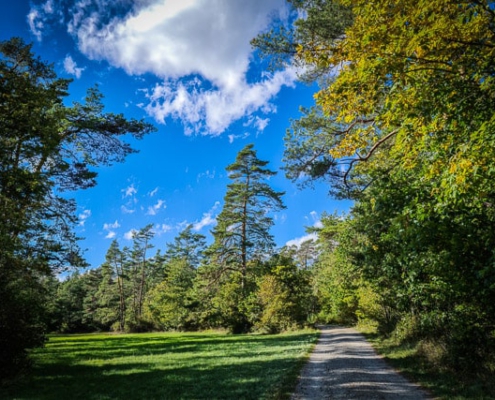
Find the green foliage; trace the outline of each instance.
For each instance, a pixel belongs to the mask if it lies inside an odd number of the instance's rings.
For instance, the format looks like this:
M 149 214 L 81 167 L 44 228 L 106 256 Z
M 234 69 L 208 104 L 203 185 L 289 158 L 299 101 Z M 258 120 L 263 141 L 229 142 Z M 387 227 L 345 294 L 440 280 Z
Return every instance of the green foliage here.
M 315 286 L 320 298 L 321 316 L 338 321 L 373 319 L 383 335 L 392 335 L 405 341 L 418 340 L 433 341 L 443 348 L 442 365 L 461 373 L 471 370 L 490 372 L 495 354 L 494 320 L 495 310 L 493 208 L 494 188 L 494 69 L 493 56 L 495 15 L 491 1 L 390 1 L 338 0 L 290 2 L 303 14 L 293 26 L 261 36 L 255 42 L 266 54 L 278 57 L 289 42 L 295 52 L 285 53 L 284 66 L 294 61 L 319 78 L 320 89 L 315 95 L 316 104 L 294 122 L 286 137 L 285 167 L 288 177 L 301 184 L 320 178 L 328 181 L 334 194 L 356 200 L 346 222 L 326 221 L 319 234 L 322 253 L 316 265 Z M 324 11 L 333 7 L 348 14 L 341 22 Z
M 308 322 L 308 317 L 311 312 L 311 307 L 313 304 L 310 282 L 310 272 L 303 270 L 298 270 L 296 266 L 292 265 L 280 265 L 274 266 L 268 274 L 263 275 L 260 279 L 257 290 L 255 294 L 260 308 L 260 314 L 255 323 L 255 328 L 260 331 L 275 333 L 292 329 L 295 327 L 300 327 Z
M 156 285 L 148 294 L 145 306 L 145 314 L 149 314 L 149 319 L 159 328 L 163 330 L 186 330 L 192 328 L 192 323 L 191 306 L 193 301 L 191 293 L 196 271 L 188 262 L 188 258 L 177 258 L 172 260 L 167 266 L 167 276 L 164 281 Z
M 269 230 L 273 224 L 273 218 L 269 216 L 268 212 L 273 212 L 285 208 L 281 198 L 284 193 L 273 190 L 266 181 L 277 172 L 264 168 L 269 162 L 258 159 L 252 144 L 247 146 L 239 152 L 234 163 L 229 165 L 226 169 L 232 182 L 227 186 L 227 192 L 224 199 L 224 205 L 221 212 L 217 218 L 217 225 L 212 232 L 215 240 L 208 253 L 223 270 L 219 273 L 231 270 L 240 271 L 244 280 L 247 273 L 247 265 L 249 261 L 266 254 L 274 247 L 274 242 Z
M 153 130 L 152 126 L 141 121 L 127 120 L 121 115 L 103 113 L 102 94 L 95 88 L 89 90 L 84 104 L 75 103 L 70 108 L 63 103 L 68 93 L 69 80 L 57 78 L 52 66 L 35 57 L 31 51 L 31 47 L 18 38 L 0 42 L 0 156 L 0 266 L 2 302 L 10 307 L 3 308 L 0 316 L 3 332 L 15 330 L 17 334 L 6 335 L 2 347 L 8 348 L 11 354 L 4 358 L 2 375 L 15 373 L 15 366 L 26 350 L 42 343 L 43 330 L 38 311 L 43 298 L 38 296 L 35 282 L 62 268 L 85 265 L 72 228 L 77 222 L 74 201 L 60 195 L 63 191 L 89 188 L 95 184 L 96 173 L 94 167 L 124 160 L 125 156 L 134 151 L 129 145 L 121 141 L 120 137 L 128 133 L 138 138 Z M 25 317 L 22 321 L 14 322 L 19 318 L 18 311 Z M 33 312 L 20 312 L 29 309 Z
M 269 213 L 285 208 L 281 199 L 283 192 L 274 191 L 266 181 L 277 173 L 266 168 L 268 162 L 259 160 L 253 145 L 248 145 L 238 153 L 234 163 L 226 167 L 232 181 L 227 187 L 223 208 L 217 219 L 217 224 L 213 231 L 214 242 L 206 252 L 208 258 L 203 276 L 208 280 L 215 291 L 211 304 L 221 314 L 225 324 L 236 332 L 247 331 L 250 327 L 245 310 L 246 300 L 253 289 L 257 271 L 253 267 L 273 250 L 274 244 L 273 238 L 269 231 L 274 222 Z

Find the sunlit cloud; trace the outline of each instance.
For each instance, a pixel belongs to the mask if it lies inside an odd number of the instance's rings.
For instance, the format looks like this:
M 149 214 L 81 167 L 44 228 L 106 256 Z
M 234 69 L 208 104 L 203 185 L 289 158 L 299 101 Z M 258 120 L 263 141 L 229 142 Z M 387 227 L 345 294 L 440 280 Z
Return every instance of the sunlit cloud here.
M 136 195 L 138 192 L 136 188 L 135 189 L 134 184 L 131 184 L 131 185 L 124 189 L 122 189 L 123 194 L 124 192 L 123 198 L 130 197 Z
M 165 203 L 163 200 L 158 200 L 156 204 L 152 206 L 149 206 L 147 211 L 146 214 L 147 215 L 153 216 L 156 215 L 159 210 L 163 208 L 166 208 Z
M 67 55 L 63 63 L 65 71 L 69 74 L 73 75 L 77 78 L 80 79 L 82 72 L 86 69 L 84 68 L 77 67 L 77 65 L 70 55 Z
M 78 225 L 80 226 L 84 226 L 86 221 L 91 215 L 91 210 L 85 209 L 82 213 L 78 215 L 79 222 Z
M 204 213 L 202 218 L 198 221 L 193 224 L 193 230 L 198 231 L 202 230 L 203 228 L 207 226 L 211 226 L 216 224 L 216 216 L 215 214 L 220 204 L 221 203 L 217 201 L 214 205 L 208 212 Z
M 53 0 L 50 8 L 32 7 L 28 18 L 32 33 L 41 38 L 48 22 L 57 24 L 63 19 L 67 30 L 73 37 L 81 53 L 92 60 L 103 60 L 135 77 L 150 73 L 161 80 L 152 87 L 143 87 L 146 101 L 140 106 L 159 123 L 165 123 L 168 118 L 181 120 L 186 134 L 220 135 L 235 121 L 242 120 L 258 131 L 264 131 L 270 120 L 257 114 L 264 115 L 277 112 L 272 101 L 284 86 L 293 86 L 297 78 L 296 70 L 289 68 L 270 74 L 256 73 L 251 39 L 269 27 L 270 23 L 276 18 L 286 21 L 288 17 L 288 6 L 284 0 L 252 0 L 248 1 L 216 0 L 151 0 L 131 2 L 115 2 L 111 0 Z M 56 11 L 64 13 L 64 18 L 50 18 Z
M 107 239 L 111 239 L 117 236 L 115 230 L 119 228 L 121 226 L 117 219 L 114 223 L 104 223 L 103 228 L 103 230 L 107 232 L 106 236 L 104 237 Z
M 286 242 L 286 246 L 288 247 L 292 247 L 293 246 L 298 248 L 302 245 L 301 244 L 307 241 L 317 241 L 317 235 L 316 233 L 312 233 L 298 238 L 296 238 Z
M 131 229 L 124 234 L 124 238 L 127 240 L 132 240 L 134 236 L 134 235 L 139 231 L 135 229 Z

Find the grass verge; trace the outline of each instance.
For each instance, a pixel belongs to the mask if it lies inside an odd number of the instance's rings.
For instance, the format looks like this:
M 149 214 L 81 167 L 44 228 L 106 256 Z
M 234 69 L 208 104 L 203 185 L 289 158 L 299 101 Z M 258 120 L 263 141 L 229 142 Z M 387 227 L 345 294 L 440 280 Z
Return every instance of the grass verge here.
M 24 400 L 30 399 L 51 400 L 68 398 L 72 400 L 145 399 L 287 399 L 294 387 L 298 373 L 318 337 L 317 331 L 300 331 L 279 335 L 229 335 L 218 333 L 164 333 L 119 335 L 111 334 L 67 335 L 52 336 L 45 348 L 33 352 L 35 366 L 32 375 L 13 386 L 0 390 L 0 398 Z
M 379 354 L 394 368 L 412 381 L 416 382 L 428 391 L 434 399 L 463 400 L 495 400 L 495 376 L 477 376 L 473 374 L 457 374 L 432 363 L 424 356 L 425 349 L 418 343 L 399 343 L 392 338 L 386 339 L 377 335 L 374 330 L 362 327 L 361 331 Z M 435 352 L 433 345 L 429 345 L 429 351 Z

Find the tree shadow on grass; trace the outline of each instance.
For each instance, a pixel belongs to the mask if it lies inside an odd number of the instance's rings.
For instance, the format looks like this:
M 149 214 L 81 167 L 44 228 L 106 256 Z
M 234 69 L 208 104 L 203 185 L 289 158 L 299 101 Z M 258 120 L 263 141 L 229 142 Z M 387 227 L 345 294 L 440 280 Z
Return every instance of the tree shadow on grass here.
M 259 399 L 282 378 L 285 371 L 293 367 L 294 361 L 290 359 L 270 359 L 272 360 L 243 362 L 242 365 L 187 366 L 164 369 L 155 369 L 153 365 L 147 365 L 143 363 L 99 366 L 70 365 L 63 368 L 59 365 L 45 366 L 44 376 L 40 378 L 32 377 L 23 388 L 12 388 L 5 392 L 6 398 L 22 400 L 26 399 L 50 400 L 69 399 L 73 400 L 134 399 Z
M 301 334 L 278 336 L 255 336 L 249 335 L 235 336 L 190 335 L 184 334 L 177 337 L 165 335 L 151 336 L 108 336 L 77 340 L 58 338 L 38 353 L 39 358 L 33 376 L 23 382 L 21 386 L 13 387 L 0 393 L 0 398 L 13 399 L 38 399 L 42 400 L 63 399 L 130 399 L 258 399 L 273 387 L 279 385 L 288 371 L 292 371 L 298 362 L 297 357 L 304 345 L 314 341 L 315 334 Z
M 135 357 L 165 354 L 194 353 L 198 354 L 207 350 L 213 351 L 221 347 L 223 354 L 237 353 L 240 349 L 266 347 L 269 351 L 278 352 L 277 348 L 282 349 L 293 346 L 300 346 L 302 342 L 313 342 L 314 334 L 299 334 L 283 336 L 261 336 L 244 335 L 240 336 L 234 335 L 214 337 L 210 335 L 181 335 L 180 339 L 174 338 L 170 340 L 169 336 L 157 337 L 129 338 L 124 335 L 101 338 L 101 339 L 52 343 L 42 352 L 56 359 L 60 362 L 71 362 L 71 360 L 92 359 L 107 360 L 122 357 Z M 248 351 L 243 351 L 238 357 L 250 357 L 253 355 Z

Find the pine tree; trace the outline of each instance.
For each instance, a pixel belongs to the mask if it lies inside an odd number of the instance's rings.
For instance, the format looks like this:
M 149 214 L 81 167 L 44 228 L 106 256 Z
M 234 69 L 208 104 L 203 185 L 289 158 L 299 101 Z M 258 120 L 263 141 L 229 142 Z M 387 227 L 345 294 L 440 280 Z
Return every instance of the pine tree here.
M 268 232 L 273 224 L 273 218 L 267 213 L 285 208 L 281 198 L 284 193 L 273 190 L 266 181 L 277 173 L 264 167 L 269 163 L 258 159 L 253 144 L 249 144 L 239 152 L 234 163 L 226 168 L 232 181 L 227 187 L 223 208 L 217 219 L 217 225 L 212 232 L 215 240 L 210 250 L 220 267 L 219 273 L 222 274 L 227 271 L 238 271 L 242 274 L 241 285 L 244 289 L 248 262 L 253 259 L 255 255 L 262 255 L 268 253 L 274 246 L 273 236 Z

